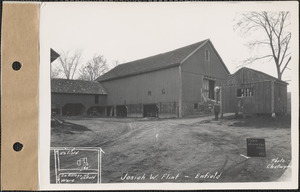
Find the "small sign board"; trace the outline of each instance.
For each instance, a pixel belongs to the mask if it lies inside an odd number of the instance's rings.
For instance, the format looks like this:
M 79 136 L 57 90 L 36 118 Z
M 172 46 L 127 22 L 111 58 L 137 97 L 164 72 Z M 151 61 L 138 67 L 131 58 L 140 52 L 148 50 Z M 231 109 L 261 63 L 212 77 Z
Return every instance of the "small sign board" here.
M 247 156 L 250 157 L 266 157 L 265 140 L 266 139 L 256 138 L 247 138 Z

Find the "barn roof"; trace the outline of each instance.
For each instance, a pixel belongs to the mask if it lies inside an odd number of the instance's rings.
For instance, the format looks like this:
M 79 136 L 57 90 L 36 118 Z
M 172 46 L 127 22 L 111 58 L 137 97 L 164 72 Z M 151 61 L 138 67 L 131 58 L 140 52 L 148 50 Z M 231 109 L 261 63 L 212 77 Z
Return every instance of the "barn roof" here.
M 229 76 L 226 80 L 223 81 L 223 86 L 229 85 L 233 85 L 240 84 L 257 82 L 266 81 L 274 81 L 279 83 L 288 84 L 287 82 L 280 80 L 272 76 L 267 74 L 260 71 L 259 71 L 245 67 L 244 67 L 240 69 L 233 74 Z
M 111 79 L 114 79 L 127 76 L 134 75 L 147 72 L 163 69 L 180 65 L 184 61 L 191 55 L 199 48 L 208 42 L 212 43 L 207 39 L 193 44 L 164 53 L 137 60 L 119 65 L 114 68 L 103 75 L 96 79 L 96 81 L 103 81 Z M 229 73 L 227 68 L 218 54 L 217 54 L 224 66 L 225 70 Z M 212 46 L 215 51 L 214 47 Z
M 85 94 L 107 94 L 106 90 L 103 87 L 99 82 L 93 81 L 74 80 L 60 79 L 51 79 L 51 92 L 54 93 L 58 93 Z

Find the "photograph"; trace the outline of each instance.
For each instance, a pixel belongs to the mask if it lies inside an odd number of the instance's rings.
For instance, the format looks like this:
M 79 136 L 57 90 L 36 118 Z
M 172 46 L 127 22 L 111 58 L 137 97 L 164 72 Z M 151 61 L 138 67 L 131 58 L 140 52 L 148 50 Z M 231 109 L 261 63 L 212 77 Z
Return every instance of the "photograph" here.
M 293 101 L 298 84 L 295 72 L 298 68 L 298 48 L 295 44 L 299 34 L 295 29 L 295 14 L 292 3 L 287 3 L 286 7 L 279 3 L 267 2 L 262 6 L 258 3 L 221 3 L 195 2 L 151 3 L 99 3 L 78 2 L 68 3 L 52 3 L 46 2 L 41 4 L 40 22 L 41 62 L 43 93 L 47 98 L 43 122 L 46 126 L 40 128 L 47 139 L 39 139 L 45 144 L 43 155 L 46 160 L 40 175 L 51 185 L 83 184 L 87 186 L 98 184 L 154 184 L 160 186 L 166 184 L 204 184 L 209 183 L 226 184 L 252 183 L 252 188 L 257 188 L 259 183 L 269 183 L 267 187 L 271 188 L 273 183 L 290 182 L 297 171 L 292 170 L 292 166 L 298 166 L 298 159 L 293 159 L 295 151 L 292 139 L 298 128 L 293 126 L 293 105 L 299 106 Z

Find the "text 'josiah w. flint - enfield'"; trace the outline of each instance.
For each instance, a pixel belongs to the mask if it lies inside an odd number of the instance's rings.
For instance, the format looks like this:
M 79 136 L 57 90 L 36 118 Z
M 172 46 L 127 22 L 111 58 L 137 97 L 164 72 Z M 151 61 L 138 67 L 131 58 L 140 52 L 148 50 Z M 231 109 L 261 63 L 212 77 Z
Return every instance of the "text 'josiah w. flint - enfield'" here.
M 168 173 L 162 174 L 145 174 L 147 173 L 139 174 L 135 175 L 127 173 L 123 176 L 119 178 L 123 181 L 133 181 L 152 180 L 159 180 L 172 181 L 184 178 L 189 179 L 200 179 L 198 180 L 204 179 L 213 180 L 217 180 L 221 177 L 222 173 L 223 172 L 205 172 L 203 173 L 197 173 L 196 175 L 188 176 L 190 175 L 185 175 L 178 173 L 172 174 Z

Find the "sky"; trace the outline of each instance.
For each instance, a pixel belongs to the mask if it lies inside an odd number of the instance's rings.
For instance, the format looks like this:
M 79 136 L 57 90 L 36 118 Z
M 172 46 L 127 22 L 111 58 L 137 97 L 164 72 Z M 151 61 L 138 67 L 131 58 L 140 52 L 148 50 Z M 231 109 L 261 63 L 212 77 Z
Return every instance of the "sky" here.
M 43 37 L 47 39 L 51 48 L 58 52 L 65 51 L 73 52 L 77 50 L 82 50 L 81 66 L 89 60 L 96 54 L 100 54 L 104 56 L 111 67 L 114 60 L 122 62 L 127 62 L 166 52 L 207 39 L 210 39 L 229 70 L 233 74 L 246 59 L 256 53 L 252 51 L 245 44 L 253 37 L 240 35 L 234 28 L 238 14 L 244 11 L 261 9 L 261 7 L 254 4 L 222 3 L 193 2 L 185 3 L 99 3 L 43 3 L 41 11 L 41 21 L 44 27 L 42 31 Z M 262 71 L 276 77 L 276 70 L 273 61 L 267 62 L 260 61 L 247 66 L 247 67 Z M 282 80 L 291 80 L 291 75 L 290 70 L 286 70 Z M 58 60 L 52 63 L 53 67 L 57 67 L 59 64 Z M 262 51 L 268 53 L 268 49 Z M 272 6 L 267 5 L 270 10 Z M 281 8 L 276 5 L 276 9 Z

